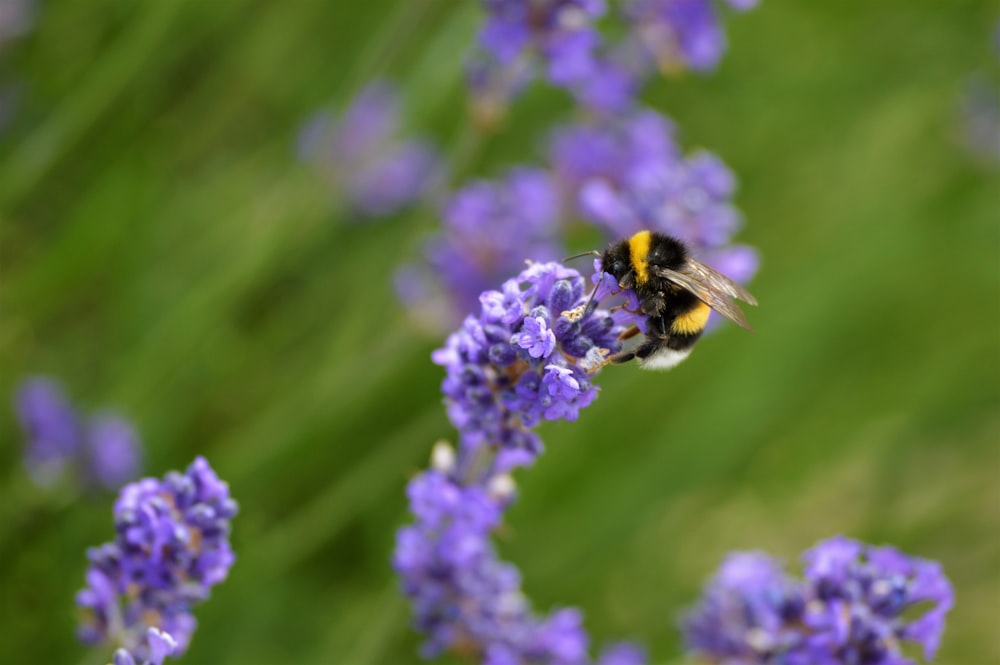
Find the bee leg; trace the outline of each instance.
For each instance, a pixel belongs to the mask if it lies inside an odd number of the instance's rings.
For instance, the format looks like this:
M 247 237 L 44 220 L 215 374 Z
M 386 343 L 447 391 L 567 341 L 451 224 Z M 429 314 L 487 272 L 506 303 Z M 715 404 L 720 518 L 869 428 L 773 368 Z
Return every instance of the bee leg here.
M 662 295 L 658 295 L 647 298 L 641 302 L 640 313 L 649 316 L 659 316 L 666 308 L 666 300 Z
M 641 333 L 638 327 L 633 325 L 626 329 L 626 330 L 619 334 L 618 338 L 621 342 L 632 338 Z
M 661 340 L 653 339 L 649 339 L 634 349 L 633 355 L 640 360 L 644 360 L 654 353 L 663 346 L 663 342 Z
M 636 356 L 636 352 L 631 351 L 616 354 L 611 356 L 606 359 L 605 364 L 623 364 L 633 360 Z
M 650 339 L 640 344 L 632 350 L 618 353 L 606 358 L 602 365 L 602 367 L 608 364 L 620 365 L 636 359 L 642 360 L 654 353 L 661 345 L 661 341 Z
M 610 312 L 624 311 L 630 314 L 635 315 L 642 315 L 645 313 L 640 310 L 631 310 L 624 303 L 610 308 Z
M 635 356 L 634 352 L 628 351 L 605 357 L 601 362 L 586 369 L 586 373 L 589 375 L 593 375 L 600 370 L 610 364 L 622 364 L 628 362 L 633 359 Z

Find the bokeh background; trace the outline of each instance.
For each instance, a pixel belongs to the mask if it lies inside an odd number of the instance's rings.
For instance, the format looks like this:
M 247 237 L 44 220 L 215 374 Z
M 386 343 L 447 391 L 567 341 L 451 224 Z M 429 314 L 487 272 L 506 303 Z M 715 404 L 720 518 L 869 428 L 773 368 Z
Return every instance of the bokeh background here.
M 146 471 L 157 476 L 206 454 L 242 506 L 232 535 L 239 559 L 229 578 L 196 613 L 201 623 L 184 663 L 415 663 L 418 640 L 389 565 L 395 529 L 407 519 L 403 487 L 438 438 L 451 438 L 429 352 L 442 342 L 416 328 L 393 294 L 392 275 L 439 222 L 426 211 L 355 225 L 339 214 L 321 177 L 295 159 L 294 140 L 306 116 L 324 105 L 342 106 L 373 76 L 389 76 L 403 87 L 406 125 L 463 154 L 461 177 L 490 174 L 540 155 L 540 137 L 569 107 L 564 94 L 538 86 L 517 102 L 501 131 L 469 140 L 462 61 L 482 17 L 476 3 L 455 0 L 67 2 L 36 0 L 33 28 L 4 50 L 2 74 L 18 101 L 0 137 L 0 393 L 8 397 L 27 373 L 54 374 L 86 409 L 113 404 L 132 418 L 146 443 Z M 676 118 L 685 147 L 706 146 L 726 160 L 742 181 L 736 201 L 748 220 L 740 239 L 761 250 L 753 335 L 728 325 L 704 340 L 690 360 L 666 375 L 617 366 L 600 375 L 601 397 L 578 421 L 542 427 L 547 451 L 536 467 L 518 477 L 521 494 L 499 542 L 503 555 L 519 564 L 535 606 L 579 605 L 594 641 L 629 637 L 648 643 L 655 663 L 679 661 L 675 619 L 728 550 L 764 548 L 791 561 L 817 540 L 840 533 L 940 561 L 958 589 L 939 663 L 1000 663 L 1000 173 L 964 145 L 960 103 L 970 76 L 996 75 L 999 58 L 991 41 L 1000 10 L 996 3 L 959 0 L 766 0 L 754 12 L 727 18 L 730 50 L 716 74 L 658 81 L 647 88 L 646 102 Z M 21 434 L 8 407 L 0 413 L 0 663 L 101 663 L 110 655 L 76 644 L 73 596 L 83 583 L 85 548 L 112 538 L 111 495 L 36 488 L 23 471 Z

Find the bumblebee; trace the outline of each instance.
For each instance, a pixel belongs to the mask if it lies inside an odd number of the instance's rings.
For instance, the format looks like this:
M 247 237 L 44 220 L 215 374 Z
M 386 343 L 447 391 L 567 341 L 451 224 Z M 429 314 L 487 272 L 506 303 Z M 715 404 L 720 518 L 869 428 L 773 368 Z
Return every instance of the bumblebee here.
M 636 359 L 643 369 L 671 369 L 687 357 L 704 330 L 712 309 L 745 329 L 752 330 L 744 314 L 733 299 L 739 299 L 751 305 L 757 305 L 756 299 L 747 291 L 727 277 L 691 257 L 683 242 L 666 235 L 649 231 L 642 231 L 608 247 L 601 257 L 602 269 L 614 277 L 621 288 L 633 290 L 640 301 L 640 313 L 648 317 L 645 339 L 633 348 L 607 357 L 602 364 L 620 364 Z M 632 328 L 622 335 L 623 340 L 640 333 L 637 328 Z

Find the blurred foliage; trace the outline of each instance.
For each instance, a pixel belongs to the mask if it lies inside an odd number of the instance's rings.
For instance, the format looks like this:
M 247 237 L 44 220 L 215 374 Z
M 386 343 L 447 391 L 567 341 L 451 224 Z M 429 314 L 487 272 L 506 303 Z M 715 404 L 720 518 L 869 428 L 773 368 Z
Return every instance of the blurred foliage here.
M 61 377 L 87 407 L 114 403 L 133 417 L 148 446 L 148 473 L 159 475 L 205 453 L 242 504 L 233 539 L 239 558 L 230 578 L 198 612 L 200 626 L 184 663 L 415 663 L 417 641 L 388 563 L 396 527 L 406 520 L 403 487 L 438 438 L 451 438 L 429 353 L 440 341 L 417 333 L 391 293 L 393 267 L 417 254 L 421 239 L 437 222 L 426 212 L 359 226 L 337 218 L 322 181 L 294 159 L 293 141 L 301 121 L 320 105 L 340 104 L 375 74 L 403 84 L 410 127 L 435 134 L 469 176 L 538 158 L 545 130 L 570 108 L 560 93 L 536 87 L 516 104 L 500 133 L 469 138 L 460 57 L 472 42 L 479 15 L 474 3 L 443 0 L 344 2 L 38 0 L 37 27 L 7 50 L 5 71 L 21 88 L 18 112 L 0 140 L 0 394 L 9 395 L 22 375 L 42 372 Z M 596 641 L 631 636 L 649 643 L 655 662 L 677 660 L 675 618 L 728 550 L 759 547 L 790 559 L 820 538 L 841 533 L 941 561 L 958 589 L 939 663 L 1000 663 L 1000 235 L 1000 180 L 962 152 L 956 112 L 963 79 L 997 63 L 989 43 L 998 8 L 990 2 L 923 0 L 844 1 L 766 0 L 756 11 L 727 20 L 731 49 L 716 75 L 657 82 L 646 100 L 676 118 L 685 144 L 716 150 L 742 178 L 737 200 L 749 220 L 741 239 L 760 248 L 765 264 L 755 284 L 754 335 L 729 326 L 706 338 L 689 361 L 667 375 L 615 367 L 601 375 L 602 397 L 577 422 L 544 427 L 547 451 L 536 468 L 518 478 L 522 492 L 499 546 L 524 571 L 526 588 L 539 608 L 578 604 Z M 0 412 L 0 662 L 99 663 L 110 654 L 87 651 L 74 640 L 74 593 L 82 586 L 86 547 L 111 539 L 111 497 L 41 492 L 24 477 L 19 434 L 9 409 Z

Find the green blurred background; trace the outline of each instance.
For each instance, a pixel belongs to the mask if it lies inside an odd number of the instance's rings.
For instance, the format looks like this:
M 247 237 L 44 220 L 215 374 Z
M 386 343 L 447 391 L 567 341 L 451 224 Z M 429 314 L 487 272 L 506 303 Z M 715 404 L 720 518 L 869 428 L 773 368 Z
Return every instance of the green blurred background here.
M 294 159 L 293 140 L 303 119 L 322 104 L 342 105 L 370 77 L 385 74 L 404 86 L 408 128 L 430 133 L 462 156 L 465 176 L 497 174 L 508 164 L 538 159 L 542 133 L 569 108 L 562 94 L 538 87 L 516 104 L 502 132 L 468 141 L 461 61 L 481 17 L 476 3 L 453 0 L 203 1 L 39 0 L 35 28 L 6 52 L 5 78 L 19 82 L 21 105 L 0 143 L 0 396 L 30 372 L 57 375 L 85 408 L 114 404 L 135 420 L 147 446 L 147 473 L 158 475 L 206 454 L 242 505 L 232 536 L 239 557 L 230 577 L 197 612 L 200 625 L 184 663 L 415 663 L 417 641 L 388 563 L 396 529 L 406 518 L 403 484 L 426 460 L 433 440 L 452 437 L 428 353 L 442 341 L 417 332 L 393 297 L 391 277 L 437 223 L 427 212 L 356 226 L 337 218 L 322 180 Z M 655 663 L 679 659 L 675 619 L 728 550 L 760 547 L 792 561 L 818 539 L 840 533 L 940 561 L 958 589 L 939 663 L 1000 663 L 1000 177 L 962 148 L 957 110 L 968 76 L 998 67 L 990 42 L 1000 11 L 995 3 L 958 0 L 766 0 L 753 13 L 726 17 L 731 49 L 716 75 L 655 82 L 645 100 L 677 119 L 685 146 L 715 150 L 741 178 L 737 202 L 749 221 L 739 239 L 761 249 L 753 335 L 729 325 L 706 339 L 689 361 L 666 375 L 616 367 L 601 374 L 602 397 L 577 422 L 543 426 L 547 451 L 535 468 L 517 477 L 522 492 L 499 542 L 502 554 L 519 565 L 537 608 L 577 604 L 595 641 L 630 637 L 648 643 Z M 75 643 L 73 594 L 83 585 L 86 547 L 111 539 L 111 497 L 39 491 L 24 476 L 21 436 L 7 407 L 0 421 L 0 663 L 98 663 L 110 655 Z

